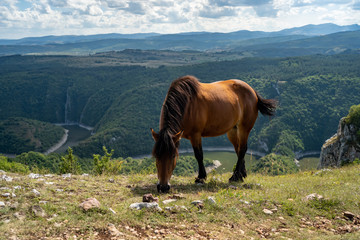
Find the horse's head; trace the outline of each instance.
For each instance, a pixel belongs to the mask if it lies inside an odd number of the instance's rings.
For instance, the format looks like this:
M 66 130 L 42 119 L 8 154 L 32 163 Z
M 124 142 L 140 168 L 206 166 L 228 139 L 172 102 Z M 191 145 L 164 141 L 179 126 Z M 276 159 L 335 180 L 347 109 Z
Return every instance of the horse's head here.
M 157 174 L 159 181 L 157 185 L 157 190 L 161 193 L 165 193 L 169 192 L 170 188 L 169 182 L 176 164 L 176 161 L 178 157 L 178 152 L 179 142 L 181 138 L 183 131 L 181 131 L 175 135 L 171 135 L 168 131 L 160 131 L 160 133 L 156 133 L 153 129 L 151 129 L 153 138 L 155 140 L 155 144 L 153 150 L 153 155 L 156 159 Z

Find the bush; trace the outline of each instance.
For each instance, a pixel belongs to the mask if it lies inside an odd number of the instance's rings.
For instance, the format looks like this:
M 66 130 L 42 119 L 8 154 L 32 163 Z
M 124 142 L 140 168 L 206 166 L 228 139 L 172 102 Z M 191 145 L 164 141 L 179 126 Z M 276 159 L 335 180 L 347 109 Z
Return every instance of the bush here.
M 252 169 L 253 172 L 255 172 L 267 175 L 282 175 L 289 174 L 297 172 L 299 170 L 294 161 L 294 159 L 287 156 L 277 155 L 273 153 L 271 153 L 259 159 L 259 160 Z
M 17 162 L 9 162 L 6 156 L 0 156 L 0 170 L 3 170 L 7 172 L 25 173 L 29 173 L 30 171 L 28 167 L 28 166 L 22 164 Z
M 68 151 L 68 155 L 64 157 L 61 157 L 61 161 L 60 172 L 62 174 L 72 173 L 70 174 L 78 174 L 81 172 L 81 168 L 77 161 L 77 158 L 73 155 L 73 151 L 69 146 Z
M 355 105 L 351 106 L 350 111 L 349 109 L 349 113 L 346 117 L 345 120 L 347 124 L 353 124 L 359 128 L 360 128 L 360 103 L 359 105 Z M 359 133 L 358 134 L 359 136 Z
M 100 156 L 99 154 L 95 154 L 93 155 L 94 169 L 93 168 L 94 174 L 99 175 L 105 174 L 110 175 L 115 174 L 119 174 L 122 167 L 122 163 L 124 162 L 119 159 L 112 160 L 111 158 L 114 152 L 115 151 L 111 150 L 110 154 L 105 146 L 103 146 L 104 155 Z

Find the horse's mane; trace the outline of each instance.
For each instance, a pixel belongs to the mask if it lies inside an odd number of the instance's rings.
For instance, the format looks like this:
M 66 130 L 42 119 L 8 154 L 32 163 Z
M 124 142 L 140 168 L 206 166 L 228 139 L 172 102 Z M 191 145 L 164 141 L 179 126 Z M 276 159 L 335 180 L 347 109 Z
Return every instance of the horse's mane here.
M 152 152 L 153 156 L 159 159 L 165 156 L 169 156 L 172 157 L 177 154 L 178 143 L 174 143 L 172 137 L 176 134 L 182 130 L 181 122 L 187 105 L 196 94 L 198 93 L 199 83 L 198 79 L 192 76 L 184 76 L 173 81 L 169 89 L 165 100 L 162 109 L 162 116 L 161 116 L 163 124 L 162 128 L 159 133 L 159 137 L 155 144 Z

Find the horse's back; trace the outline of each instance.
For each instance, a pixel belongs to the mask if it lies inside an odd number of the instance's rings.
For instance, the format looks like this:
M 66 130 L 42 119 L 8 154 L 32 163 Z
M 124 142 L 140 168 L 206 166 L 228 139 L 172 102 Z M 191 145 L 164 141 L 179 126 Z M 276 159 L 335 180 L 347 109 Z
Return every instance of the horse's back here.
M 209 137 L 221 135 L 225 133 L 243 121 L 245 115 L 250 111 L 256 114 L 255 120 L 257 116 L 257 109 L 253 110 L 250 108 L 256 108 L 257 97 L 254 91 L 249 85 L 242 81 L 238 80 L 228 80 L 211 83 L 201 83 L 197 96 L 193 103 L 189 106 L 187 115 L 184 119 L 184 125 L 188 126 L 189 131 L 185 131 L 185 136 L 197 133 L 205 137 Z

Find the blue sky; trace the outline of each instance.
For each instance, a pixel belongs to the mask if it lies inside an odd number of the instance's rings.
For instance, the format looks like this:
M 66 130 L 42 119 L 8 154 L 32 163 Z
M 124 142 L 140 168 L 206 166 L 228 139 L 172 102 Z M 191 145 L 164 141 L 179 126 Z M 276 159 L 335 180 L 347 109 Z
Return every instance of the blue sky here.
M 68 35 L 72 34 L 79 35 L 109 33 L 136 33 L 145 32 L 172 33 L 198 31 L 227 32 L 242 30 L 249 30 L 272 31 L 301 26 L 309 24 L 334 23 L 340 25 L 360 24 L 360 0 L 223 0 L 101 0 L 0 0 L 0 38 L 14 39 L 23 37 L 53 35 Z

